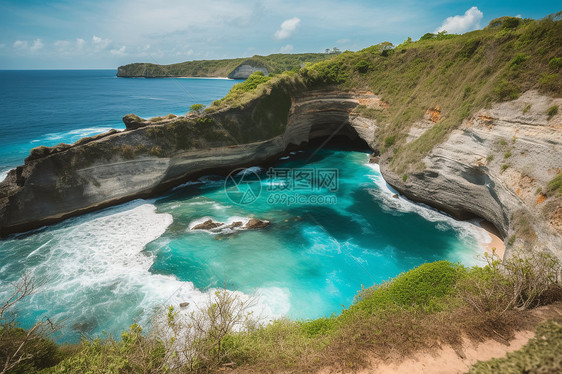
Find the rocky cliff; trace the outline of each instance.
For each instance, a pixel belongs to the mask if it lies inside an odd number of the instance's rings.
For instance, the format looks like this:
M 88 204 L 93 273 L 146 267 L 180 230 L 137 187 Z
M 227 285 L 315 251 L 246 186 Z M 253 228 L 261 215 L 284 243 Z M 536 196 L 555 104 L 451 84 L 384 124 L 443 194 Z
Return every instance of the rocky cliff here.
M 265 95 L 247 104 L 243 110 L 230 108 L 200 117 L 167 119 L 157 123 L 126 119 L 128 129 L 122 132 L 113 131 L 93 138 L 86 138 L 72 145 L 62 144 L 53 148 L 41 147 L 34 149 L 23 165 L 13 170 L 0 185 L 0 234 L 5 235 L 35 228 L 73 216 L 133 199 L 151 196 L 203 174 L 259 164 L 280 155 L 290 145 L 301 145 L 313 139 L 340 130 L 342 124 L 356 127 L 358 133 L 373 143 L 375 125 L 373 121 L 350 115 L 360 100 L 368 99 L 376 103 L 378 99 L 370 93 L 350 93 L 309 92 L 298 97 L 290 97 L 283 88 L 275 88 Z M 348 137 L 357 136 L 354 131 L 348 131 Z M 268 100 L 275 101 L 275 105 L 266 105 Z M 252 132 L 244 131 L 247 127 L 253 128 Z
M 493 223 L 509 246 L 547 248 L 562 259 L 562 197 L 547 191 L 548 182 L 562 171 L 562 118 L 559 114 L 551 118 L 546 115 L 549 107 L 562 104 L 562 99 L 554 99 L 530 90 L 516 100 L 493 105 L 490 109 L 482 109 L 465 121 L 423 159 L 426 168 L 420 172 L 401 174 L 394 172 L 388 157 L 384 157 L 381 166 L 381 171 L 388 182 L 411 199 L 429 204 L 460 218 L 481 217 Z M 412 141 L 436 124 L 429 115 L 410 128 L 408 141 Z

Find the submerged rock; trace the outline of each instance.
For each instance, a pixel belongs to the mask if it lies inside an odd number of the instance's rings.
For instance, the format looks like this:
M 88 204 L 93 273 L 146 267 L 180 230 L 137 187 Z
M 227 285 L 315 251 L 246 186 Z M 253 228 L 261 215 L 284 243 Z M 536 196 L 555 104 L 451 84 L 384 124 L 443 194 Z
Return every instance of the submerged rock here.
M 257 219 L 256 218 L 252 218 L 246 223 L 245 228 L 246 229 L 259 229 L 264 228 L 270 225 L 270 221 Z

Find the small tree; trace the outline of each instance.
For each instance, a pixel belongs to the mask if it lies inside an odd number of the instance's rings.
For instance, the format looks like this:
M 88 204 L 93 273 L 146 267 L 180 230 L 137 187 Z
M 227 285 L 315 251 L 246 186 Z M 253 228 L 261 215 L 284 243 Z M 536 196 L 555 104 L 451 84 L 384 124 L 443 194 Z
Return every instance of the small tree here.
M 47 335 L 52 333 L 58 329 L 57 325 L 53 323 L 47 318 L 40 320 L 27 330 L 19 328 L 16 319 L 16 314 L 13 309 L 21 300 L 35 293 L 38 287 L 29 274 L 24 274 L 19 280 L 11 284 L 13 290 L 7 300 L 0 304 L 0 374 L 4 374 L 17 367 L 38 360 L 54 361 L 53 353 L 56 349 L 54 343 L 46 338 Z M 54 364 L 54 362 L 49 362 L 49 364 Z
M 199 115 L 202 113 L 206 106 L 202 104 L 194 104 L 190 106 L 190 113 L 196 114 Z

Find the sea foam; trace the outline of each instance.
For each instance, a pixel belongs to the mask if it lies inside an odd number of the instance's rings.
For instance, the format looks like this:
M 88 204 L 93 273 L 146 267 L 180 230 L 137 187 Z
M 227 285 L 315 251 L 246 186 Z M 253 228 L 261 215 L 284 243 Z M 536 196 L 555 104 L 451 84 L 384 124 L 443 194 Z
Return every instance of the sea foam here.
M 29 236 L 5 240 L 0 246 L 0 254 L 4 254 L 4 247 L 16 252 L 16 246 L 8 242 L 15 240 L 24 241 L 20 247 L 34 249 L 20 257 L 15 265 L 13 260 L 19 253 L 7 253 L 12 259 L 12 266 L 18 266 L 30 273 L 40 282 L 45 282 L 38 292 L 23 304 L 26 310 L 35 312 L 24 313 L 22 324 L 30 324 L 37 318 L 44 315 L 57 320 L 65 320 L 65 338 L 77 340 L 79 333 L 98 334 L 103 330 L 117 334 L 135 321 L 145 326 L 150 323 L 153 312 L 164 306 L 189 302 L 189 307 L 181 310 L 189 312 L 206 304 L 214 290 L 201 291 L 194 287 L 193 283 L 180 281 L 174 276 L 155 274 L 150 271 L 154 259 L 152 255 L 143 251 L 146 245 L 160 237 L 174 220 L 170 214 L 156 212 L 156 207 L 141 199 L 120 206 L 66 221 Z M 258 314 L 270 317 L 278 315 L 278 300 L 267 300 L 258 296 L 258 302 L 253 308 Z M 266 298 L 279 294 L 278 290 L 260 290 Z M 8 287 L 0 287 L 0 297 L 6 296 L 9 291 Z M 13 269 L 2 269 L 1 273 L 15 274 Z M 242 298 L 250 297 L 240 292 L 235 292 Z
M 382 175 L 378 164 L 366 163 L 375 173 L 369 176 L 378 188 L 370 189 L 369 192 L 374 198 L 383 202 L 382 208 L 391 213 L 395 212 L 396 214 L 405 213 L 415 213 L 423 217 L 425 220 L 436 223 L 436 228 L 442 231 L 446 230 L 447 226 L 453 228 L 461 240 L 466 240 L 470 238 L 482 244 L 490 243 L 492 239 L 486 230 L 479 226 L 478 222 L 474 220 L 461 221 L 457 220 L 445 213 L 421 203 L 416 203 L 401 195 L 385 181 Z M 473 253 L 469 262 L 475 264 L 480 262 L 475 257 L 478 253 Z M 398 199 L 394 195 L 399 195 Z

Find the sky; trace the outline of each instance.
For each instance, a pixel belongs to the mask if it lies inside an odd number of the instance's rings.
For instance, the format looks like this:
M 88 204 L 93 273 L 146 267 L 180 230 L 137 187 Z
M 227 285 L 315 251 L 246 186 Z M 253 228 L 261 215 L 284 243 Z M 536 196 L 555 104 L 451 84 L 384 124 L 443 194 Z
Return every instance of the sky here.
M 0 0 L 0 69 L 77 69 L 110 68 L 133 62 L 148 62 L 166 64 L 191 60 L 249 57 L 256 54 L 320 52 L 332 47 L 354 51 L 385 41 L 398 45 L 410 36 L 415 40 L 427 32 L 446 31 L 450 33 L 462 33 L 485 27 L 492 19 L 502 16 L 517 16 L 537 19 L 562 10 L 560 1 L 485 0 L 481 1 L 446 0 L 253 0 L 41 0 Z

